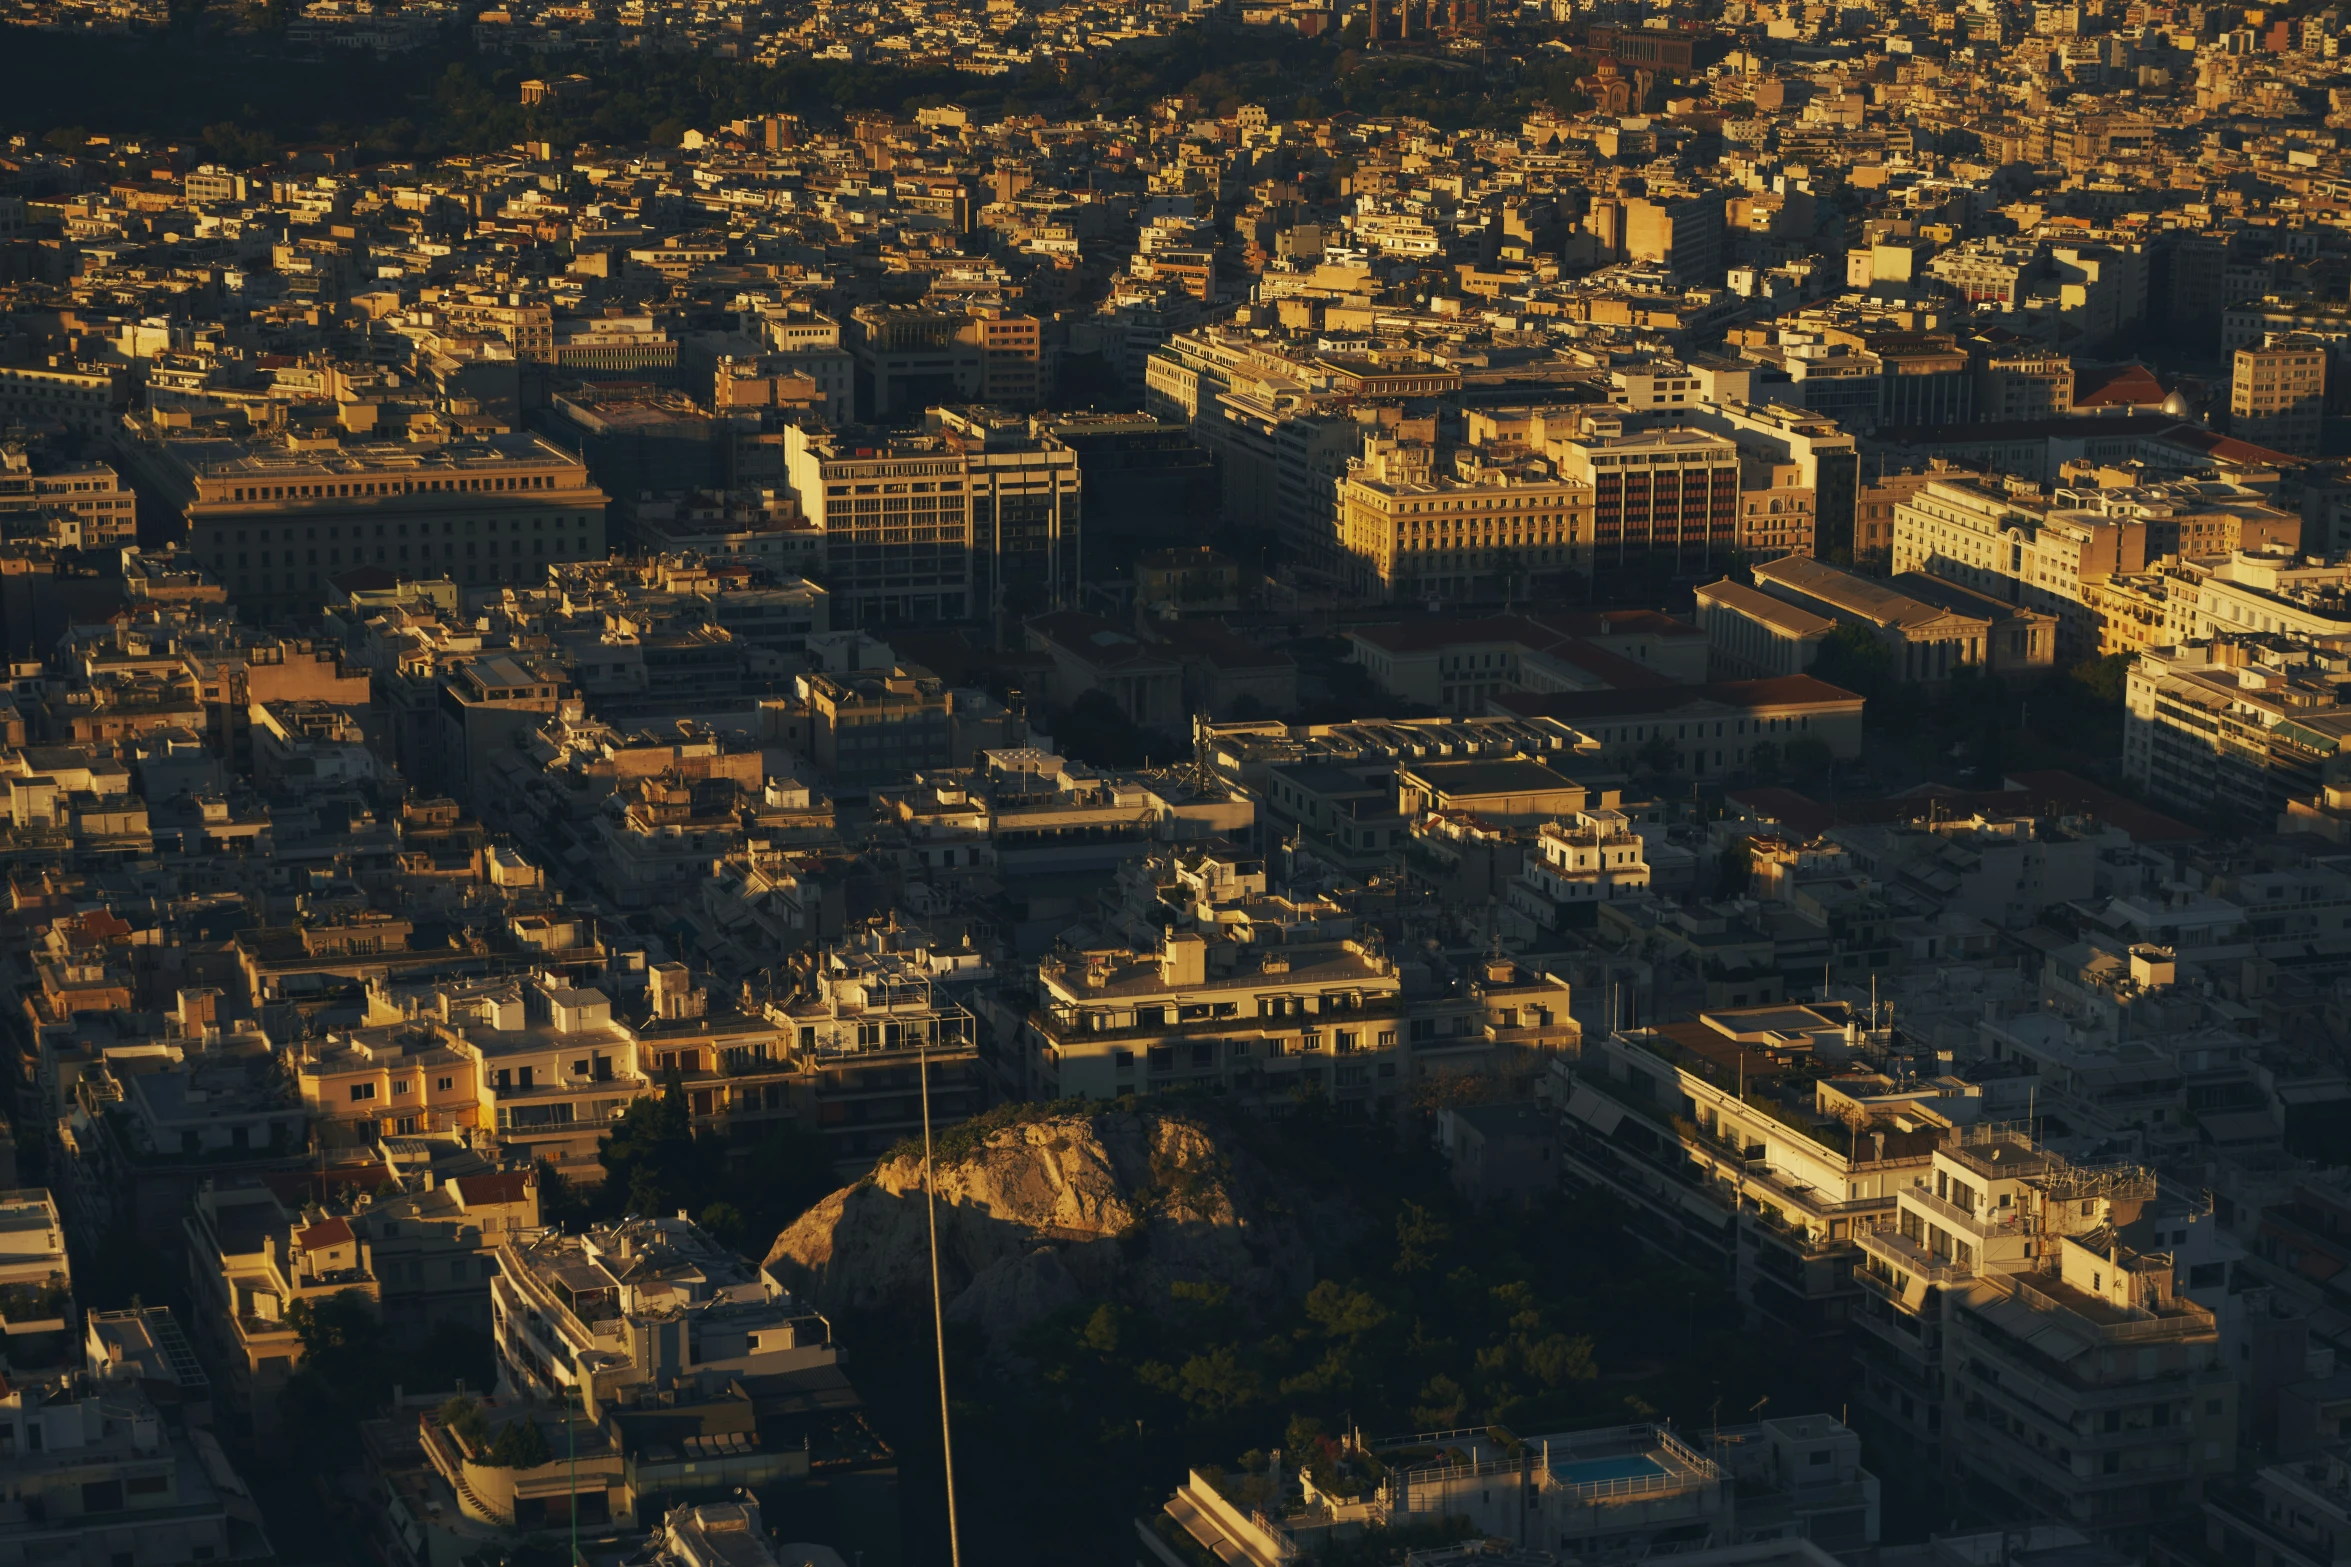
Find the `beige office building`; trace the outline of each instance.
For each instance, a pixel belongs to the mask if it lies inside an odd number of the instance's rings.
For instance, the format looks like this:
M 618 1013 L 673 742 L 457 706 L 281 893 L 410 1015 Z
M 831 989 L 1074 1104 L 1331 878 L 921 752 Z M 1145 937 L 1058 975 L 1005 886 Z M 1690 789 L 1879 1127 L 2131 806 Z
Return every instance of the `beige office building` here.
M 2231 387 L 2231 432 L 2236 438 L 2291 455 L 2306 457 L 2318 456 L 2325 395 L 2328 349 L 2324 341 L 2310 334 L 2272 334 L 2263 345 L 2238 348 L 2233 355 Z
M 1351 586 L 1374 597 L 1466 596 L 1484 592 L 1526 593 L 1542 580 L 1568 571 L 1589 572 L 1593 488 L 1588 483 L 1535 472 L 1492 470 L 1470 483 L 1435 472 L 1424 449 L 1398 448 L 1377 452 L 1338 483 L 1340 527 Z
M 257 617 L 302 613 L 325 605 L 330 580 L 362 565 L 380 566 L 403 574 L 448 576 L 464 588 L 537 583 L 550 563 L 604 557 L 606 497 L 577 456 L 533 435 L 496 435 L 439 443 L 291 437 L 264 444 L 156 423 L 143 426 L 131 456 L 187 526 L 186 550 L 221 581 L 236 605 Z

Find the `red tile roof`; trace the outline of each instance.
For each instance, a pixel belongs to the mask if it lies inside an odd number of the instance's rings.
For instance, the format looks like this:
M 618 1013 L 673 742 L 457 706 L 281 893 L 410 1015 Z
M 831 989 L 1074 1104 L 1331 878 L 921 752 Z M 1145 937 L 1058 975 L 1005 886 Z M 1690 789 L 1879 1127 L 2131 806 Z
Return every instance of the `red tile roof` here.
M 2162 404 L 2168 394 L 2151 369 L 2143 364 L 2132 363 L 2103 369 L 2079 372 L 2074 398 L 2074 407 L 2106 407 Z
M 347 1220 L 335 1216 L 296 1233 L 295 1241 L 305 1250 L 316 1250 L 352 1243 L 356 1238 Z
M 528 1193 L 529 1175 L 522 1171 L 507 1171 L 490 1174 L 469 1175 L 450 1182 L 457 1191 L 461 1203 L 468 1207 L 524 1202 Z

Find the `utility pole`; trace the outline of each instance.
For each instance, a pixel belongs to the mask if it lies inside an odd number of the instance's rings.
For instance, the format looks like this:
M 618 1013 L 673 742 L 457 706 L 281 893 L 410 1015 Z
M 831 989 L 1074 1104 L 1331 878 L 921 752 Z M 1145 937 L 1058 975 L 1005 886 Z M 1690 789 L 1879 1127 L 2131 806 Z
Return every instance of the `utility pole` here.
M 940 1396 L 941 1428 L 951 1567 L 962 1567 L 953 1470 L 951 1429 L 943 1332 L 943 1306 L 938 1257 L 932 1119 L 928 1088 L 928 1040 L 918 1045 L 919 1083 L 922 1106 L 924 1146 L 924 1172 L 935 1339 Z

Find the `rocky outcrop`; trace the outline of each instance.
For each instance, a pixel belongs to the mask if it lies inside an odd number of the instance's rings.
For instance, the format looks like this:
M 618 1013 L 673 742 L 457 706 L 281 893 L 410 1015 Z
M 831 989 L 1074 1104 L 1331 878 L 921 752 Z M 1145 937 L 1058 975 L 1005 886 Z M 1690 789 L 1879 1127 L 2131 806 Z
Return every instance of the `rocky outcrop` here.
M 1293 1213 L 1267 1200 L 1262 1178 L 1212 1129 L 1184 1115 L 1147 1112 L 1054 1115 L 988 1131 L 969 1151 L 940 1159 L 938 1175 L 940 1262 L 951 1318 L 976 1324 L 1002 1346 L 1029 1324 L 1090 1294 L 1163 1303 L 1175 1281 L 1218 1282 L 1249 1303 L 1303 1290 L 1313 1277 L 1314 1259 Z M 928 1247 L 919 1155 L 886 1161 L 868 1180 L 830 1195 L 778 1236 L 767 1260 L 779 1277 L 829 1313 L 917 1301 L 928 1285 Z

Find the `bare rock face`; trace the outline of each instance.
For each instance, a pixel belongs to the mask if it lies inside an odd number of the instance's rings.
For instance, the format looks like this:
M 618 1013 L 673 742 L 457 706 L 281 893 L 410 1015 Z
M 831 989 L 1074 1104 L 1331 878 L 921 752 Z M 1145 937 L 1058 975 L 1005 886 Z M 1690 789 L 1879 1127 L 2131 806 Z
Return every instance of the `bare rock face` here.
M 1174 1281 L 1223 1284 L 1247 1303 L 1305 1289 L 1313 1275 L 1313 1257 L 1294 1218 L 1267 1205 L 1260 1182 L 1208 1127 L 1176 1114 L 1112 1112 L 1063 1115 L 994 1129 L 962 1157 L 940 1160 L 937 1187 L 941 1274 L 953 1319 L 975 1323 L 1000 1347 L 1035 1321 L 1091 1292 L 1162 1303 Z M 779 1277 L 828 1313 L 917 1301 L 928 1288 L 928 1245 L 920 1158 L 887 1161 L 868 1181 L 832 1194 L 779 1235 L 767 1259 Z

